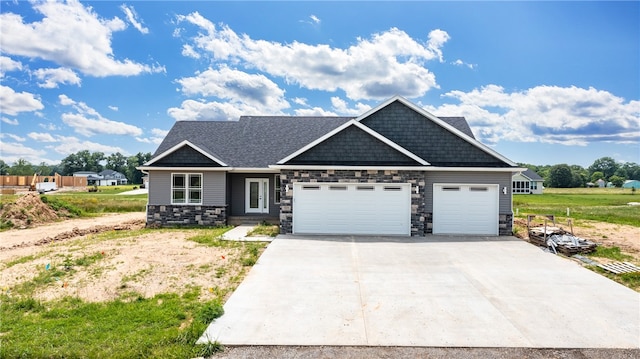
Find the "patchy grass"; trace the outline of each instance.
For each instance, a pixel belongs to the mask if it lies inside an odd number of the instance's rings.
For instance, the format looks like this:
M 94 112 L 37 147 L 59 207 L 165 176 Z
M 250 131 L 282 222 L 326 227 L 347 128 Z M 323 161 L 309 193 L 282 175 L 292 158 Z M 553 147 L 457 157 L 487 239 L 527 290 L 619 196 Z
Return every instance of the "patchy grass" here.
M 147 195 L 124 195 L 92 193 L 90 194 L 82 192 L 75 192 L 71 193 L 59 194 L 48 196 L 41 196 L 46 198 L 51 207 L 53 202 L 62 207 L 79 216 L 91 216 L 104 213 L 144 212 L 146 209 Z
M 38 358 L 184 358 L 210 355 L 221 349 L 220 344 L 194 345 L 209 323 L 223 313 L 222 304 L 218 299 L 204 303 L 198 302 L 197 289 L 183 295 L 163 294 L 148 299 L 138 296 L 128 301 L 118 300 L 105 303 L 87 303 L 72 297 L 53 302 L 40 302 L 30 298 L 0 296 L 2 317 L 0 357 L 13 358 L 25 357 Z
M 545 193 L 541 195 L 513 194 L 513 208 L 518 210 L 520 217 L 524 217 L 528 214 L 554 214 L 558 219 L 566 218 L 567 208 L 571 211 L 569 217 L 580 220 L 592 220 L 618 224 L 625 224 L 640 227 L 640 221 L 636 220 L 640 217 L 640 206 L 630 206 L 626 203 L 640 201 L 640 195 L 633 195 L 628 189 L 606 188 L 579 188 L 575 189 L 545 189 Z
M 27 263 L 32 261 L 38 258 L 34 255 L 28 255 L 6 262 L 4 268 L 9 268 L 19 264 Z
M 247 235 L 250 236 L 263 236 L 276 237 L 279 233 L 280 229 L 278 225 L 274 225 L 266 224 L 263 223 L 253 228 Z
M 633 259 L 633 256 L 622 253 L 619 247 L 610 247 L 598 246 L 594 252 L 587 255 L 591 257 L 596 257 L 605 258 L 617 261 L 629 261 Z

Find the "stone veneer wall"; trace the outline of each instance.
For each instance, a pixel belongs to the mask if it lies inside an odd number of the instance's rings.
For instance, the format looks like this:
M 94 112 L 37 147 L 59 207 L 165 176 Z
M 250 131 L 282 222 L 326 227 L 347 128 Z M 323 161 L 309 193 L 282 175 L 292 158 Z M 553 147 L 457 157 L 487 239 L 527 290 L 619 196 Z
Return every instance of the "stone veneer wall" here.
M 147 227 L 185 226 L 222 226 L 227 224 L 227 210 L 226 206 L 204 206 L 182 205 L 147 205 Z
M 499 235 L 502 236 L 509 236 L 513 235 L 513 214 L 500 214 L 499 217 Z
M 411 183 L 411 236 L 421 236 L 425 235 L 424 199 L 425 173 L 420 171 L 374 170 L 281 170 L 280 232 L 284 234 L 292 233 L 293 209 L 292 201 L 293 195 L 293 183 L 303 182 L 308 183 Z M 285 191 L 288 184 L 290 191 Z M 416 186 L 420 187 L 416 194 Z

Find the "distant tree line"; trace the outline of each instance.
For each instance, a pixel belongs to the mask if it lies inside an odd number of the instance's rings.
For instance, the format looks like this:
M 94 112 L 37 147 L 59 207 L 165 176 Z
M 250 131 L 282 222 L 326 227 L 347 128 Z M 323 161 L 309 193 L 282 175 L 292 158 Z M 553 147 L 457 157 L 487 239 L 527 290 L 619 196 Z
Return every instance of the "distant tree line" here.
M 142 182 L 143 173 L 135 168 L 151 160 L 151 153 L 140 153 L 127 157 L 118 152 L 107 156 L 100 152 L 91 152 L 83 150 L 63 158 L 59 164 L 49 165 L 42 163 L 34 165 L 23 159 L 19 159 L 10 166 L 0 159 L 0 175 L 32 175 L 36 173 L 43 175 L 52 175 L 57 172 L 62 175 L 71 176 L 74 172 L 83 171 L 100 172 L 105 169 L 111 169 L 124 174 L 130 183 L 138 184 Z M 640 165 L 632 162 L 619 163 L 610 157 L 603 157 L 594 161 L 592 165 L 587 168 L 577 165 L 558 164 L 554 165 L 536 165 L 521 163 L 519 165 L 533 170 L 543 178 L 545 187 L 565 188 L 580 187 L 585 187 L 590 183 L 595 183 L 600 179 L 610 182 L 617 187 L 621 187 L 625 180 L 640 180 Z
M 140 152 L 134 155 L 127 157 L 118 152 L 112 154 L 108 156 L 101 152 L 91 152 L 87 150 L 83 150 L 76 153 L 71 154 L 64 158 L 57 164 L 49 165 L 43 162 L 37 165 L 32 164 L 28 161 L 24 159 L 19 159 L 10 166 L 3 160 L 0 159 L 0 175 L 32 175 L 35 173 L 45 176 L 50 176 L 56 173 L 65 176 L 72 176 L 74 172 L 85 171 L 100 172 L 106 169 L 110 169 L 121 173 L 125 175 L 129 183 L 138 184 L 142 183 L 143 173 L 135 168 L 147 162 L 151 159 L 152 154 Z
M 539 166 L 522 163 L 518 165 L 529 168 L 539 174 L 544 180 L 544 187 L 565 188 L 587 187 L 589 183 L 597 185 L 597 181 L 601 179 L 607 182 L 611 182 L 615 187 L 620 187 L 627 180 L 640 180 L 640 167 L 637 163 L 629 162 L 620 163 L 609 157 L 603 157 L 594 161 L 593 164 L 586 168 L 578 165 L 559 164 L 553 165 L 545 165 Z

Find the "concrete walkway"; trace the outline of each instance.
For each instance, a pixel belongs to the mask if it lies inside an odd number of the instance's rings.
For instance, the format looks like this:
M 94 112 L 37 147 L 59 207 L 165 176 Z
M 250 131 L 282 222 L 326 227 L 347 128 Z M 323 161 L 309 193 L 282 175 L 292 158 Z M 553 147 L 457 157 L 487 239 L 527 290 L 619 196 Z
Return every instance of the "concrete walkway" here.
M 640 348 L 640 294 L 582 267 L 573 261 L 550 254 L 512 237 L 484 238 L 429 237 L 420 239 L 394 238 L 360 238 L 279 236 L 267 249 L 225 305 L 225 314 L 209 326 L 199 342 L 216 341 L 226 345 L 329 345 L 376 346 L 490 347 L 571 348 Z
M 264 236 L 246 236 L 257 226 L 253 224 L 250 225 L 244 224 L 237 226 L 223 234 L 222 237 L 224 240 L 243 241 L 248 241 L 269 242 L 273 241 L 274 237 Z

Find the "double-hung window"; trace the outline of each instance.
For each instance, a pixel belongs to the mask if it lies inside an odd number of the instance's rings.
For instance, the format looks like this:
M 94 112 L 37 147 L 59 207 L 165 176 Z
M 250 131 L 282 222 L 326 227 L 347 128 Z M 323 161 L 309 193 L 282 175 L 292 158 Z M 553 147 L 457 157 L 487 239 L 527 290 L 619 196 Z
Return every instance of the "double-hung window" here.
M 281 180 L 280 175 L 275 175 L 274 196 L 274 203 L 280 203 L 281 193 Z
M 202 204 L 202 174 L 178 174 L 174 173 L 172 176 L 172 204 Z

